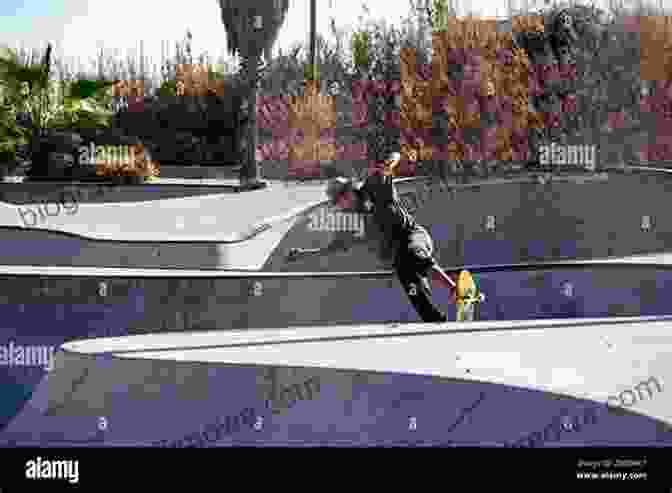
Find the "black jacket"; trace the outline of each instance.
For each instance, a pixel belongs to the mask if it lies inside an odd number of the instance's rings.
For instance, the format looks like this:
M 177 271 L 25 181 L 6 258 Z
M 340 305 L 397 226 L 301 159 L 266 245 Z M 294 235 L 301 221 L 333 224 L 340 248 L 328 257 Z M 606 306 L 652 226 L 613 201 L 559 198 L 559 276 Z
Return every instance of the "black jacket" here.
M 403 204 L 400 199 L 392 177 L 375 175 L 367 178 L 360 184 L 356 185 L 354 190 L 355 202 L 354 206 L 357 212 L 371 214 L 375 229 L 379 236 L 378 240 L 380 248 L 379 253 L 382 259 L 386 261 L 393 261 L 399 249 L 408 241 L 410 234 L 422 229 L 413 216 Z

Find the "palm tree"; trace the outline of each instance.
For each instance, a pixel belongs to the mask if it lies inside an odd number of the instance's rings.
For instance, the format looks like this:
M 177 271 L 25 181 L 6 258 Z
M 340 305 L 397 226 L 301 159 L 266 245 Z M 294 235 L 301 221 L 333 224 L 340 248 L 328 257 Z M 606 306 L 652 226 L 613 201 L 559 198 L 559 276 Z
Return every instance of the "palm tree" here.
M 44 57 L 41 64 L 22 64 L 17 53 L 9 48 L 2 48 L 0 55 L 0 86 L 4 87 L 5 98 L 9 104 L 15 107 L 27 96 L 38 95 L 36 103 L 27 107 L 19 108 L 19 114 L 23 116 L 23 120 L 28 120 L 30 124 L 29 134 L 20 131 L 29 142 L 32 153 L 36 153 L 44 122 L 44 109 L 47 97 L 52 48 L 50 43 L 46 50 Z
M 272 54 L 271 50 L 276 40 L 289 8 L 289 0 L 218 0 L 227 37 L 227 48 L 230 54 L 239 54 L 241 61 L 241 74 L 247 86 L 247 150 L 240 177 L 241 184 L 247 186 L 259 186 L 260 171 L 256 162 L 257 133 L 256 122 L 256 97 L 260 76 L 261 55 L 269 62 Z
M 53 110 L 50 100 L 50 92 L 53 86 L 50 77 L 51 69 L 52 47 L 49 43 L 40 64 L 22 63 L 15 51 L 4 47 L 0 48 L 0 95 L 3 95 L 0 108 L 0 118 L 6 131 L 0 133 L 6 134 L 18 141 L 27 141 L 31 152 L 31 174 L 39 176 L 48 176 L 48 146 L 44 145 L 45 130 L 49 125 L 59 121 L 58 115 Z M 105 122 L 110 115 L 97 106 L 87 111 L 84 103 L 92 100 L 100 90 L 113 85 L 115 81 L 90 81 L 83 78 L 70 83 L 69 94 L 63 96 L 64 111 L 72 115 L 87 116 L 94 122 Z M 22 125 L 16 125 L 17 116 L 22 121 Z

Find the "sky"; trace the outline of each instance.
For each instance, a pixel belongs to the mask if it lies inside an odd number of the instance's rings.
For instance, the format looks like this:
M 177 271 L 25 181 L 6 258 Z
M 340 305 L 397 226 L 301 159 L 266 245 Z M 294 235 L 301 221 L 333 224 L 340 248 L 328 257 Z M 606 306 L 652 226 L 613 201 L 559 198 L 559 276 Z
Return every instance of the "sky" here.
M 85 69 L 92 67 L 91 62 L 101 48 L 111 56 L 121 59 L 138 53 L 139 40 L 144 40 L 144 53 L 159 66 L 165 49 L 169 55 L 174 53 L 175 42 L 183 40 L 188 28 L 193 34 L 192 47 L 195 54 L 206 52 L 215 59 L 225 54 L 226 42 L 224 28 L 221 22 L 218 0 L 190 0 L 184 1 L 142 0 L 0 0 L 0 45 L 19 46 L 43 50 L 48 41 L 52 42 L 55 55 Z M 356 27 L 358 16 L 362 13 L 361 0 L 317 0 L 317 32 L 328 34 L 331 16 L 339 28 Z M 290 0 L 289 12 L 275 47 L 275 52 L 281 48 L 285 51 L 295 43 L 307 40 L 309 29 L 309 0 Z M 400 18 L 409 12 L 410 4 L 408 0 L 366 0 L 373 19 L 383 19 L 390 24 L 399 25 Z M 461 0 L 458 4 L 461 13 L 470 10 L 486 17 L 505 17 L 506 0 Z M 543 0 L 530 0 L 532 7 L 540 7 Z M 521 0 L 512 0 L 514 8 L 522 7 Z

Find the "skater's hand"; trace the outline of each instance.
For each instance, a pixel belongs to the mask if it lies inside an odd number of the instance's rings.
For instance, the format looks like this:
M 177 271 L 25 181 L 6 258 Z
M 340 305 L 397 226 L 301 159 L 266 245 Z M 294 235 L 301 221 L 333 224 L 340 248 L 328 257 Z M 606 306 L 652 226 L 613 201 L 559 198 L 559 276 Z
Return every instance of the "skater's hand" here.
M 397 176 L 400 162 L 400 154 L 394 154 L 388 158 L 383 164 L 383 174 L 386 176 L 390 176 L 394 177 Z
M 379 176 L 394 177 L 398 176 L 399 167 L 400 163 L 400 155 L 397 153 L 392 153 L 385 161 L 371 164 L 368 170 L 368 176 Z
M 287 256 L 287 260 L 291 262 L 295 261 L 298 259 L 302 252 L 302 250 L 297 248 L 291 248 L 288 253 Z

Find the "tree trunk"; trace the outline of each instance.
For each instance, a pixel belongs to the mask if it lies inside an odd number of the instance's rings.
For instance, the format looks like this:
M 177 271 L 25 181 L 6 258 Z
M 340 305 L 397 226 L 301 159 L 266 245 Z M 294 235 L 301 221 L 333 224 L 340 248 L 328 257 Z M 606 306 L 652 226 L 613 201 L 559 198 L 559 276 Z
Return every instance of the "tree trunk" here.
M 260 185 L 261 171 L 259 163 L 256 160 L 256 151 L 258 138 L 256 119 L 257 85 L 258 87 L 257 75 L 260 57 L 250 57 L 246 68 L 247 94 L 247 105 L 248 111 L 246 129 L 246 150 L 241 169 L 240 181 L 242 186 L 247 187 Z
M 31 142 L 31 162 L 30 175 L 38 177 L 50 176 L 49 161 L 49 154 L 50 150 L 47 142 L 45 142 L 41 119 L 44 111 L 48 109 L 49 99 L 49 79 L 51 67 L 51 58 L 52 46 L 50 42 L 46 49 L 44 57 L 42 61 L 42 70 L 44 70 L 44 78 L 38 86 L 30 90 L 40 90 L 40 111 L 35 122 L 35 115 L 33 115 Z
M 310 5 L 310 65 L 311 75 L 315 76 L 316 72 L 316 9 L 316 0 L 311 0 Z

